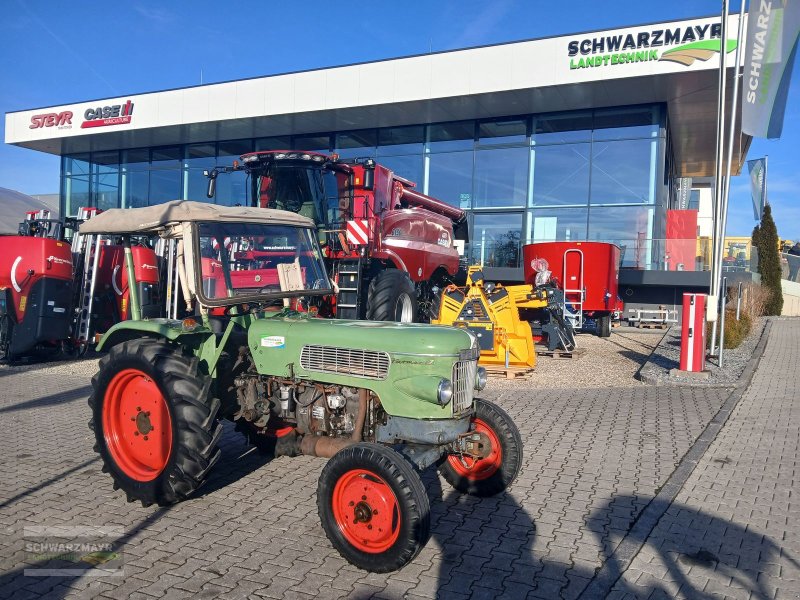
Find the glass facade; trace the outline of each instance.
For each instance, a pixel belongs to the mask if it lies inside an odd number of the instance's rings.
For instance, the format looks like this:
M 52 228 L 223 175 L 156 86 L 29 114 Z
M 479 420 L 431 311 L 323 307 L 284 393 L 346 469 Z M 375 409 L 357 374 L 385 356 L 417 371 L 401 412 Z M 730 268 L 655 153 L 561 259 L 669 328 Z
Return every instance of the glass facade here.
M 297 149 L 335 152 L 344 157 L 371 157 L 417 184 L 419 190 L 468 211 L 471 236 L 468 255 L 488 266 L 519 267 L 521 244 L 533 241 L 574 240 L 607 241 L 630 247 L 632 241 L 661 237 L 670 193 L 665 168 L 669 161 L 664 109 L 661 105 L 631 107 L 351 131 L 203 143 L 96 153 L 62 157 L 62 214 L 75 214 L 79 206 L 97 206 L 101 208 L 145 206 L 177 198 L 206 201 L 207 181 L 202 172 L 216 165 L 230 165 L 239 155 L 252 150 Z M 229 205 L 248 203 L 245 174 L 220 175 L 214 203 Z M 653 257 L 637 255 L 637 263 Z

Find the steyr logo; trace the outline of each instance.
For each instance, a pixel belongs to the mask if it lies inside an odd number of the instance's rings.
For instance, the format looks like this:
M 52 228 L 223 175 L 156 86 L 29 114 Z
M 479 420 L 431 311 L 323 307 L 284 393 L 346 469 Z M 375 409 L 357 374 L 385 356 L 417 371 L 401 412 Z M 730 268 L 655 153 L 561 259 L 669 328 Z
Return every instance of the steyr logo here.
M 577 69 L 655 61 L 669 61 L 688 66 L 699 60 L 706 61 L 721 51 L 721 24 L 710 24 L 680 27 L 614 35 L 570 41 L 567 48 L 570 59 L 570 69 Z M 736 48 L 736 41 L 728 39 L 725 45 L 726 52 L 730 52 Z
M 35 129 L 45 127 L 57 127 L 60 129 L 71 128 L 73 113 L 69 111 L 64 111 L 60 113 L 51 113 L 35 115 L 31 117 L 31 123 L 29 126 L 30 129 Z
M 87 109 L 84 114 L 84 121 L 81 125 L 81 128 L 88 128 L 127 124 L 131 122 L 134 105 L 129 99 L 124 105 L 113 105 Z

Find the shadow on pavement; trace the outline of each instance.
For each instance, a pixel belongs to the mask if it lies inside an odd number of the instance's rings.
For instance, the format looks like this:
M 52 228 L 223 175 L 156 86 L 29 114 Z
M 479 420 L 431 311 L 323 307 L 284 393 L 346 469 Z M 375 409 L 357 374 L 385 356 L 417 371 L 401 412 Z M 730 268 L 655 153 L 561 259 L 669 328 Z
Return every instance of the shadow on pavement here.
M 82 399 L 86 399 L 92 394 L 92 385 L 85 386 L 37 398 L 0 408 L 0 414 L 5 413 L 60 405 Z
M 650 559 L 647 567 L 649 575 L 643 586 L 639 581 L 633 584 L 623 577 L 622 566 L 616 559 L 607 538 L 600 538 L 598 528 L 592 528 L 598 538 L 603 541 L 605 567 L 581 598 L 605 598 L 613 588 L 615 597 L 656 598 L 672 598 L 678 593 L 687 598 L 708 599 L 721 597 L 720 589 L 705 592 L 706 580 L 718 580 L 723 587 L 730 585 L 732 595 L 739 595 L 741 587 L 751 594 L 751 598 L 765 600 L 773 598 L 774 594 L 766 584 L 763 575 L 770 572 L 784 560 L 800 569 L 800 564 L 767 536 L 712 514 L 703 512 L 689 506 L 666 502 L 656 498 L 647 507 L 648 514 L 661 515 L 655 529 L 633 527 L 628 533 L 628 540 L 642 546 L 638 553 L 645 553 Z M 607 505 L 599 508 L 587 519 L 587 526 L 599 522 L 620 503 L 641 502 L 641 497 L 614 497 Z

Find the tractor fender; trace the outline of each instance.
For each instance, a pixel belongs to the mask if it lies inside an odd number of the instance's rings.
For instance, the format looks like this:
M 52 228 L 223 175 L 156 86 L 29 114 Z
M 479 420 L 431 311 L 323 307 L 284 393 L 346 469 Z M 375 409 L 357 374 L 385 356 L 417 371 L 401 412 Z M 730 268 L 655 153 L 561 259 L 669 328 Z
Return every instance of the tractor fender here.
M 164 339 L 171 342 L 180 342 L 191 340 L 190 345 L 198 346 L 208 338 L 215 335 L 209 328 L 199 325 L 189 329 L 184 326 L 182 321 L 169 319 L 149 319 L 136 321 L 130 320 L 120 322 L 111 327 L 102 337 L 95 349 L 99 351 L 108 349 L 115 345 L 128 340 L 144 337 L 150 337 L 158 339 Z

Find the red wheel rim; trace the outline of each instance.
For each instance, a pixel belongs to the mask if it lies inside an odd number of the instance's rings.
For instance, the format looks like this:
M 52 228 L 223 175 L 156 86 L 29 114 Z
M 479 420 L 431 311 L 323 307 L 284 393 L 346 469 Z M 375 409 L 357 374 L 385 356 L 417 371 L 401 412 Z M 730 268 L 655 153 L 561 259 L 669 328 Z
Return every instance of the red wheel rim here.
M 491 427 L 485 422 L 478 418 L 473 418 L 471 430 L 485 434 L 489 439 L 491 446 L 491 451 L 487 457 L 477 459 L 464 455 L 463 460 L 466 465 L 462 463 L 461 457 L 454 455 L 448 456 L 448 461 L 452 468 L 461 476 L 470 480 L 477 481 L 486 479 L 493 475 L 502 465 L 502 449 L 499 438 Z
M 172 442 L 172 424 L 168 405 L 158 386 L 149 376 L 137 369 L 125 369 L 114 376 L 107 387 L 102 410 L 103 432 L 106 445 L 117 466 L 130 478 L 144 482 L 154 480 L 165 468 L 171 454 Z
M 399 504 L 393 491 L 386 481 L 369 471 L 361 469 L 347 471 L 337 482 L 333 491 L 333 515 L 345 539 L 357 549 L 365 553 L 376 554 L 388 550 L 397 540 L 400 534 L 401 520 Z

